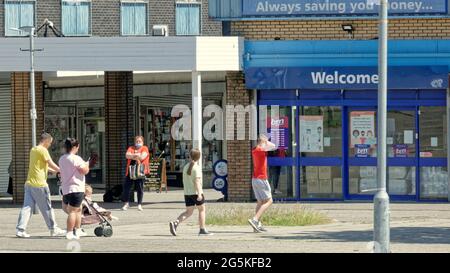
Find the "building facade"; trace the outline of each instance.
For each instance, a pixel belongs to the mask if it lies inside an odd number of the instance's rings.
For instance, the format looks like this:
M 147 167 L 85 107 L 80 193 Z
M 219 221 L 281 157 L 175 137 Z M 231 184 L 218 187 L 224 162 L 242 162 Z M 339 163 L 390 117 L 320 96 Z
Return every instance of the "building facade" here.
M 242 73 L 229 73 L 227 80 L 227 95 L 240 94 L 234 97 L 235 104 L 259 106 L 258 126 L 260 133 L 268 133 L 279 145 L 278 151 L 269 155 L 269 181 L 280 190 L 274 197 L 279 200 L 372 200 L 376 190 L 377 66 L 378 23 L 376 6 L 370 6 L 368 1 L 349 0 L 343 1 L 320 1 L 316 0 L 286 1 L 229 0 L 225 1 L 209 1 L 210 17 L 224 23 L 224 34 L 245 37 L 244 68 Z M 448 92 L 450 20 L 447 1 L 439 1 L 421 1 L 423 6 L 414 10 L 408 8 L 404 1 L 390 1 L 389 42 L 389 77 L 394 81 L 389 83 L 388 106 L 388 191 L 394 201 L 449 201 L 448 156 Z M 251 174 L 250 140 L 233 142 L 233 149 L 226 150 L 228 159 L 239 157 L 240 161 L 229 160 L 228 188 L 230 200 L 244 201 L 252 199 L 250 184 Z M 415 5 L 417 1 L 405 1 Z
M 187 152 L 193 144 L 188 141 L 174 141 L 170 135 L 170 127 L 177 119 L 171 117 L 171 108 L 179 103 L 191 106 L 191 73 L 187 71 L 172 72 L 120 71 L 88 71 L 83 66 L 83 72 L 71 71 L 40 71 L 36 73 L 36 99 L 38 115 L 38 133 L 44 130 L 51 133 L 56 140 L 49 150 L 55 163 L 61 154 L 61 143 L 69 136 L 78 138 L 81 143 L 80 155 L 85 159 L 90 158 L 91 171 L 86 180 L 95 187 L 108 188 L 122 183 L 125 170 L 124 153 L 128 145 L 133 144 L 133 135 L 143 135 L 154 157 L 159 156 L 164 150 L 167 164 L 169 184 L 180 185 L 180 168 L 187 160 Z M 17 29 L 23 26 L 32 25 L 36 27 L 38 37 L 51 37 L 62 36 L 66 39 L 85 37 L 103 37 L 192 36 L 222 36 L 222 23 L 208 19 L 208 1 L 98 0 L 16 0 L 1 0 L 0 5 L 0 41 L 13 40 L 28 34 Z M 26 179 L 29 149 L 31 145 L 31 125 L 29 121 L 29 73 L 12 71 L 0 73 L 1 106 L 0 115 L 0 139 L 2 143 L 0 170 L 0 192 L 6 192 L 8 181 L 8 168 L 11 161 L 14 186 L 14 202 L 20 202 L 23 197 L 23 184 Z M 212 103 L 222 105 L 226 90 L 225 72 L 205 72 L 202 76 L 203 102 L 205 106 Z M 206 179 L 212 178 L 212 164 L 222 158 L 223 149 L 222 141 L 203 142 Z M 56 179 L 50 175 L 49 182 L 52 192 L 56 192 Z M 167 31 L 160 32 L 158 26 L 162 25 Z

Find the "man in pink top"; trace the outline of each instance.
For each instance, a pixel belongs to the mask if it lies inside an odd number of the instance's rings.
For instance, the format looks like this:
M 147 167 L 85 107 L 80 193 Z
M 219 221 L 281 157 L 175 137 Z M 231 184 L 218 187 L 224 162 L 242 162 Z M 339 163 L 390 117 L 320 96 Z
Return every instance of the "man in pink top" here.
M 61 186 L 63 197 L 63 209 L 68 213 L 66 238 L 70 240 L 75 239 L 79 239 L 80 236 L 85 236 L 86 234 L 81 229 L 81 204 L 84 199 L 85 185 L 85 176 L 89 171 L 89 163 L 84 161 L 82 158 L 76 155 L 79 149 L 79 142 L 73 138 L 67 138 L 65 144 L 66 154 L 59 159 L 59 164 L 61 172 Z

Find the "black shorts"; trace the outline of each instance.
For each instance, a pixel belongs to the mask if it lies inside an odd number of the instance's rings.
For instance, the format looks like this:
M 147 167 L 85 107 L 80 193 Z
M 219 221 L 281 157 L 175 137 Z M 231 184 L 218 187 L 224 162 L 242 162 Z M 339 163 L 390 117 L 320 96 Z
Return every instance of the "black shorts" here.
M 185 195 L 185 201 L 186 207 L 195 206 L 199 206 L 204 204 L 205 202 L 205 198 L 203 194 L 202 195 L 202 199 L 201 201 L 197 201 L 198 195 Z
M 63 196 L 63 202 L 65 205 L 69 205 L 73 207 L 80 207 L 84 198 L 84 193 L 82 192 L 79 192 L 75 193 L 70 193 L 66 195 Z

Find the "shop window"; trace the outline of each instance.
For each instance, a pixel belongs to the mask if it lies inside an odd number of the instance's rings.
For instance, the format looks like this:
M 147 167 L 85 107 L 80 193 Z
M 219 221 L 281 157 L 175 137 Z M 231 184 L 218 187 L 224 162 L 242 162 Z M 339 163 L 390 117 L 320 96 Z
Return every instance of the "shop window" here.
M 342 174 L 340 166 L 303 166 L 301 170 L 301 198 L 342 198 Z
M 61 23 L 62 21 L 62 31 L 65 36 L 85 36 L 90 35 L 91 31 L 91 2 L 88 0 L 62 0 Z
M 6 0 L 4 4 L 5 28 L 5 36 L 26 36 L 29 34 L 24 31 L 18 31 L 19 27 L 30 26 L 35 26 L 35 1 L 32 0 L 28 1 L 12 1 Z
M 398 158 L 415 157 L 416 150 L 415 139 L 415 127 L 416 129 L 415 120 L 415 110 L 405 111 L 393 110 L 389 110 L 387 118 L 387 138 L 386 140 L 388 156 Z
M 171 117 L 171 107 L 153 107 L 141 106 L 140 129 L 145 138 L 145 143 L 149 148 L 152 157 L 157 158 L 164 152 L 163 156 L 166 161 L 167 172 L 181 172 L 183 168 L 189 161 L 189 153 L 192 148 L 192 141 L 187 140 L 183 141 L 175 141 L 171 136 L 171 131 L 172 125 L 181 117 Z M 204 181 L 212 181 L 213 177 L 213 173 L 212 169 L 214 163 L 222 158 L 222 140 L 210 140 L 203 139 L 202 144 L 202 157 Z M 210 119 L 204 118 L 203 122 L 204 124 Z M 216 102 L 217 106 L 220 103 Z
M 147 21 L 148 1 L 131 1 L 133 2 L 125 1 L 121 1 L 121 35 L 147 35 L 148 31 L 148 19 Z
M 296 107 L 284 106 L 265 106 L 263 105 L 259 107 L 259 133 L 266 133 L 269 137 L 271 142 L 275 143 L 278 147 L 277 151 L 269 152 L 269 157 L 279 158 L 283 158 L 295 156 L 293 143 L 295 142 L 295 121 L 294 117 L 296 111 Z
M 371 195 L 376 194 L 378 186 L 377 175 L 377 166 L 351 166 L 349 169 L 349 194 Z M 387 168 L 387 192 L 392 195 L 415 195 L 416 193 L 415 187 L 416 179 L 416 167 L 394 167 L 392 166 Z
M 446 107 L 420 107 L 420 117 L 419 115 L 420 123 L 420 157 L 425 158 L 443 158 L 447 157 L 447 128 Z
M 200 35 L 201 31 L 201 3 L 176 3 L 176 35 Z
M 392 195 L 416 195 L 416 167 L 395 167 L 388 167 L 388 171 L 387 175 L 388 179 L 388 193 Z
M 376 193 L 377 185 L 377 170 L 376 166 L 349 166 L 349 194 L 355 194 L 372 195 Z
M 271 186 L 273 193 L 273 197 L 278 199 L 281 198 L 295 198 L 297 190 L 296 187 L 296 172 L 297 168 L 293 166 L 269 166 L 268 174 L 269 176 L 269 182 Z
M 349 141 L 349 157 L 358 158 L 369 158 L 377 156 L 377 129 L 376 125 L 377 117 L 377 113 L 374 111 L 361 111 L 350 111 L 348 119 L 349 125 L 348 135 Z
M 71 106 L 50 106 L 46 105 L 45 109 L 44 128 L 45 131 L 51 134 L 54 140 L 49 150 L 50 155 L 55 162 L 59 161 L 60 156 L 64 154 L 65 152 L 63 148 L 64 142 L 67 137 L 76 137 L 76 122 L 75 107 Z
M 446 167 L 422 167 L 420 176 L 421 180 L 420 184 L 421 186 L 421 199 L 448 199 L 448 172 Z
M 342 157 L 342 116 L 341 107 L 327 106 L 302 107 L 300 118 L 300 151 L 302 157 Z

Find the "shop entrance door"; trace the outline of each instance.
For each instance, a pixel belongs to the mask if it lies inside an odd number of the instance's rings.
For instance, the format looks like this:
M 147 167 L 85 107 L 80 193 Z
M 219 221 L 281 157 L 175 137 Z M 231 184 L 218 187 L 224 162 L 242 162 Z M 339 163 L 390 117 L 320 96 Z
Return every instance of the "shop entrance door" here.
M 103 145 L 104 141 L 105 123 L 104 118 L 81 118 L 81 133 L 80 137 L 81 143 L 80 155 L 84 160 L 88 160 L 90 157 L 90 172 L 86 176 L 86 182 L 93 184 L 101 184 L 102 182 L 104 166 L 103 167 L 104 149 Z
M 317 199 L 326 200 L 339 200 L 343 199 L 343 181 L 342 176 L 343 162 L 342 158 L 343 148 L 343 141 L 342 134 L 343 130 L 342 121 L 342 107 L 333 105 L 327 106 L 305 105 L 300 108 L 299 117 L 299 151 L 300 155 L 299 159 L 300 175 L 300 196 L 301 200 L 313 200 Z
M 259 105 L 259 132 L 265 132 L 269 134 L 271 141 L 275 143 L 278 147 L 277 151 L 269 152 L 268 159 L 268 166 L 269 164 L 268 174 L 272 189 L 274 198 L 281 201 L 298 200 L 299 196 L 299 190 L 297 181 L 298 173 L 298 161 L 296 156 L 298 152 L 296 131 L 298 119 L 296 118 L 298 109 L 297 106 L 275 102 L 264 102 Z
M 387 190 L 389 195 L 397 200 L 413 200 L 417 198 L 418 180 L 417 166 L 418 162 L 417 143 L 418 134 L 417 129 L 417 107 L 389 107 L 387 118 L 387 137 L 386 141 L 387 157 Z M 351 199 L 372 199 L 377 190 L 377 116 L 376 107 L 367 107 L 363 108 L 347 108 L 348 133 L 347 144 L 348 161 L 347 159 L 348 171 L 347 175 L 348 181 L 348 189 L 346 189 L 346 195 Z

